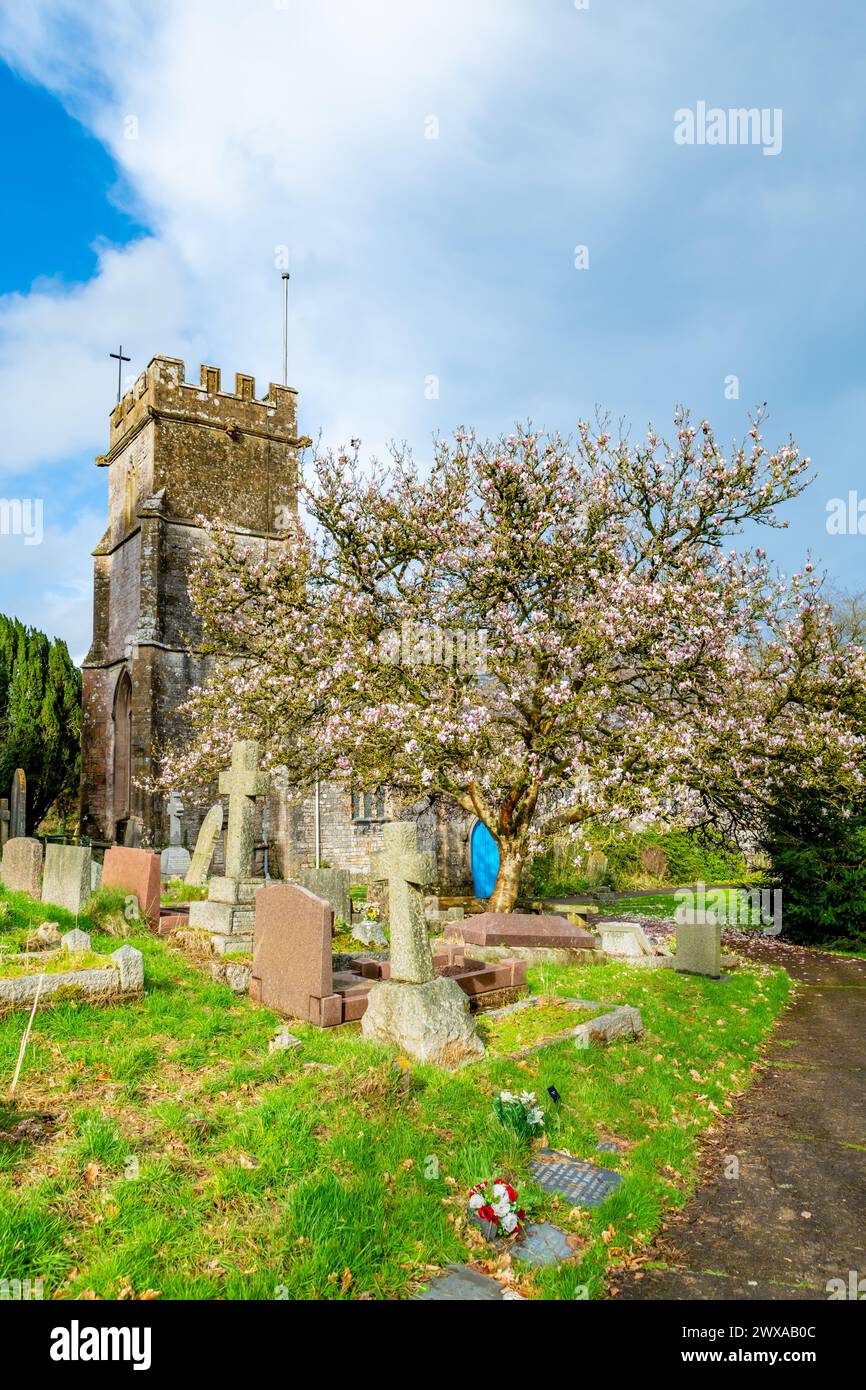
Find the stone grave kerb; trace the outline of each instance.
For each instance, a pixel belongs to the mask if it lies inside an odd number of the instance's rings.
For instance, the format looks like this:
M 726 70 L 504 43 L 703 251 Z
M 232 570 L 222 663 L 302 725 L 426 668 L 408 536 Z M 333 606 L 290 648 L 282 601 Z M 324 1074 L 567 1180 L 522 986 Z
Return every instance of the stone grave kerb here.
M 371 857 L 371 878 L 375 881 L 387 881 L 389 893 L 390 956 L 391 980 L 409 983 L 429 983 L 435 975 L 424 909 L 424 889 L 436 880 L 436 858 L 432 852 L 417 852 L 417 827 L 411 822 L 394 822 L 383 828 L 384 851 Z

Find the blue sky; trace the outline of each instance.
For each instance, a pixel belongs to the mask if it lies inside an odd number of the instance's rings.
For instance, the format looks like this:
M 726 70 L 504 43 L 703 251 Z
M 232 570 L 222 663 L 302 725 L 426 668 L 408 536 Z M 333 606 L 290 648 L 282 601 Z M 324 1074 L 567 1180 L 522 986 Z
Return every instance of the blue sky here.
M 136 374 L 156 352 L 183 357 L 193 378 L 201 361 L 256 374 L 260 394 L 281 370 L 279 247 L 288 246 L 293 274 L 290 379 L 300 392 L 301 429 L 334 444 L 356 435 L 373 451 L 397 437 L 426 455 L 432 433 L 466 423 L 494 433 L 523 418 L 566 432 L 598 405 L 641 432 L 648 419 L 669 430 L 675 401 L 710 419 L 724 440 L 743 435 L 751 407 L 769 402 L 768 441 L 795 436 L 819 473 L 813 489 L 789 509 L 790 530 L 770 536 L 770 553 L 790 571 L 810 547 L 841 588 L 866 589 L 866 537 L 827 535 L 827 500 L 866 487 L 864 472 L 864 159 L 866 17 L 858 0 L 704 0 L 590 0 L 587 10 L 565 0 L 218 0 L 0 3 L 0 110 L 6 135 L 0 248 L 0 497 L 44 497 L 45 541 L 38 547 L 0 536 L 1 607 L 66 638 L 77 658 L 88 648 L 90 623 L 90 552 L 105 528 L 105 478 L 92 461 L 104 448 L 117 377 L 108 355 L 122 338 Z M 782 111 L 782 149 L 771 157 L 757 145 L 677 145 L 673 113 L 701 103 Z M 576 245 L 589 247 L 589 269 L 574 268 Z M 725 382 L 739 377 L 739 400 L 726 399 Z M 424 389 L 429 376 L 440 379 L 437 400 Z

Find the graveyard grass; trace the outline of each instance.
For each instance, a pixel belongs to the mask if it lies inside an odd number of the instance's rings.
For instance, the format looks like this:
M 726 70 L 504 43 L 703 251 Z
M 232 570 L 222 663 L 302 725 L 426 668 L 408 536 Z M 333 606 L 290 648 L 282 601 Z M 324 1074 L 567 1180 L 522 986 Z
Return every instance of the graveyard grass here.
M 45 1298 L 340 1299 L 408 1297 L 447 1263 L 491 1258 L 464 1214 L 468 1191 L 480 1178 L 504 1176 L 515 1183 L 531 1218 L 549 1217 L 575 1237 L 576 1258 L 558 1269 L 539 1271 L 513 1263 L 519 1287 L 530 1298 L 601 1297 L 608 1272 L 640 1257 L 667 1211 L 681 1206 L 697 1178 L 700 1135 L 716 1126 L 748 1081 L 789 988 L 788 976 L 776 967 L 744 966 L 726 984 L 612 964 L 529 972 L 534 991 L 640 1006 L 647 1031 L 641 1040 L 581 1052 L 565 1041 L 521 1061 L 494 1055 L 453 1075 L 413 1066 L 406 1091 L 390 1050 L 362 1042 L 357 1024 L 329 1032 L 291 1024 L 303 1047 L 268 1054 L 278 1016 L 233 995 L 164 942 L 139 929 L 130 940 L 145 954 L 146 997 L 112 1007 L 67 1003 L 37 1014 L 18 1091 L 7 1099 L 27 1014 L 19 1012 L 0 1018 L 0 1275 L 44 1280 Z M 499 1089 L 535 1091 L 550 1118 L 549 1085 L 561 1092 L 563 1108 L 547 1131 L 551 1145 L 624 1172 L 626 1181 L 601 1209 L 588 1213 L 544 1194 L 524 1178 L 531 1148 L 497 1122 L 491 1104 Z M 1 892 L 0 940 L 47 913 Z M 119 945 L 82 918 L 97 952 Z M 598 1141 L 621 1140 L 622 1154 L 596 1153 Z M 75 923 L 50 910 L 64 932 Z M 25 1122 L 42 1115 L 43 1132 Z

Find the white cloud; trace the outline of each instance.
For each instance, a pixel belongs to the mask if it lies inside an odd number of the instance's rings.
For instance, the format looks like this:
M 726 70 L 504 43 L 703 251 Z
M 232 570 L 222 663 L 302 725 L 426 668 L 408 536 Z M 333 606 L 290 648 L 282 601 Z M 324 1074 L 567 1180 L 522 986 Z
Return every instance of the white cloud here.
M 472 148 L 471 120 L 485 105 L 497 72 L 526 27 L 527 15 L 491 0 L 429 4 L 426 0 L 295 0 L 285 8 L 263 0 L 239 7 L 233 0 L 149 6 L 146 33 L 136 7 L 103 4 L 92 11 L 53 1 L 24 10 L 9 4 L 3 8 L 0 48 L 26 74 L 52 87 L 107 145 L 134 194 L 136 213 L 154 234 L 124 249 L 104 249 L 94 279 L 72 290 L 47 282 L 0 302 L 0 355 L 6 428 L 0 470 L 12 471 L 104 442 L 112 376 L 106 353 L 120 340 L 133 347 L 137 372 L 156 351 L 184 357 L 195 374 L 200 356 L 225 368 L 256 371 L 262 392 L 280 370 L 280 281 L 274 265 L 275 246 L 289 245 L 292 269 L 291 379 L 301 388 L 307 430 L 329 432 L 337 418 L 367 438 L 426 424 L 422 377 L 437 370 L 439 352 L 432 342 L 412 376 L 408 364 L 419 351 L 419 325 L 400 287 L 442 271 L 436 233 L 428 224 L 430 166 L 443 169 L 443 193 Z M 424 138 L 424 120 L 431 111 L 439 113 L 449 158 Z M 52 344 L 48 380 L 42 365 L 45 342 Z
M 649 414 L 666 423 L 675 399 L 690 399 L 728 431 L 741 430 L 745 411 L 785 378 L 784 352 L 809 349 L 811 325 L 825 330 L 828 313 L 855 313 L 862 287 L 851 283 L 862 195 L 850 191 L 850 169 L 828 167 L 849 92 L 833 73 L 831 42 L 815 10 L 803 76 L 788 48 L 784 65 L 767 65 L 766 52 L 785 26 L 739 0 L 709 15 L 686 0 L 651 7 L 639 0 L 577 12 L 567 0 L 287 0 L 148 0 L 147 5 L 121 0 L 0 0 L 0 52 L 23 74 L 49 88 L 109 148 L 121 175 L 118 192 L 152 234 L 123 249 L 102 248 L 94 278 L 73 289 L 50 281 L 0 300 L 0 493 L 14 476 L 54 468 L 60 481 L 69 459 L 105 449 L 115 374 L 107 355 L 122 340 L 139 372 L 155 352 L 182 357 L 194 379 L 200 361 L 256 374 L 260 394 L 281 369 L 280 285 L 273 249 L 287 243 L 292 259 L 290 381 L 299 388 L 301 429 L 332 443 L 358 436 L 375 451 L 393 436 L 426 451 L 432 430 L 469 422 L 483 431 L 508 427 L 517 416 L 565 429 L 598 401 L 640 428 Z M 672 112 L 700 95 L 729 104 L 785 105 L 785 153 L 778 160 L 749 159 L 753 151 L 683 151 L 672 143 Z M 87 564 L 104 522 L 79 530 L 80 487 L 70 515 L 69 543 Z M 50 623 L 81 627 L 47 575 L 41 592 Z M 770 400 L 781 434 L 804 417 L 796 384 L 788 401 Z M 735 420 L 721 385 L 730 370 L 742 376 L 745 394 Z M 590 244 L 592 271 L 582 276 L 570 267 L 575 243 Z M 821 195 L 845 190 L 843 218 L 829 216 Z M 441 377 L 440 401 L 425 400 L 424 381 Z M 809 238 L 806 296 L 798 232 Z M 429 115 L 439 118 L 439 140 L 423 138 Z M 821 156 L 802 172 L 804 140 Z
M 45 533 L 41 545 L 28 545 L 18 536 L 0 536 L 0 591 L 3 595 L 3 611 L 15 616 L 28 625 L 65 639 L 76 664 L 82 661 L 90 645 L 92 610 L 92 551 L 105 528 L 104 519 L 93 510 L 83 510 L 66 526 L 49 499 L 45 498 Z

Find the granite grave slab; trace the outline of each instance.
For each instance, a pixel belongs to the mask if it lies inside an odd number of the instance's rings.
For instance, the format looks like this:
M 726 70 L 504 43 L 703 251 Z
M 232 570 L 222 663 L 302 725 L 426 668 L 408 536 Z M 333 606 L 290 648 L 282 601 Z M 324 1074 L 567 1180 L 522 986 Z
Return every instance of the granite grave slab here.
M 600 1206 L 623 1182 L 623 1176 L 619 1173 L 601 1168 L 551 1149 L 544 1148 L 528 1163 L 528 1171 L 533 1181 L 545 1191 L 564 1195 L 572 1204 L 592 1208 Z

